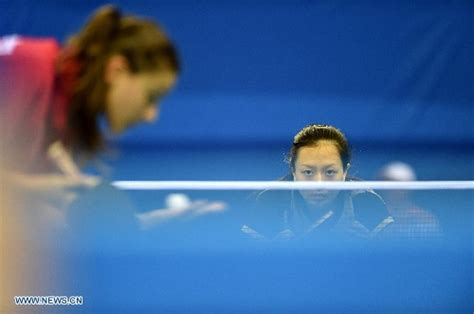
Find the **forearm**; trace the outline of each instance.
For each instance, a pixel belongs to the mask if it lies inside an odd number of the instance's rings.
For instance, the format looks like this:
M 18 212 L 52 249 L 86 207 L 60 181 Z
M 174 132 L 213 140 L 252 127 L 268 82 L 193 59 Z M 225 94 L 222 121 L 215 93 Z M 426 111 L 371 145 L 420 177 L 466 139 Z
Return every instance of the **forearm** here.
M 172 208 L 168 209 L 156 209 L 152 211 L 144 213 L 140 213 L 136 214 L 139 223 L 142 230 L 146 230 L 151 229 L 156 226 L 176 219 L 181 218 L 186 215 L 189 210 L 185 208 Z

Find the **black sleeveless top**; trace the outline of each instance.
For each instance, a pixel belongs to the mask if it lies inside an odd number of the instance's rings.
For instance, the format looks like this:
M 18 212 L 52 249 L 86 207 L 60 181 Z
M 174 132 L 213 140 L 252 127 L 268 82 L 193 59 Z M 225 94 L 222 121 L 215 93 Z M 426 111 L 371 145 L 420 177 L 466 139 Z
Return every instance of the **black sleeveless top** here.
M 321 239 L 345 237 L 343 238 L 373 238 L 388 225 L 392 223 L 393 219 L 389 214 L 384 202 L 378 194 L 370 190 L 341 191 L 331 205 L 323 210 L 316 212 L 308 207 L 298 191 L 283 191 L 267 190 L 259 193 L 255 199 L 255 203 L 248 218 L 248 222 L 240 230 L 252 238 L 263 240 L 282 240 L 308 238 Z

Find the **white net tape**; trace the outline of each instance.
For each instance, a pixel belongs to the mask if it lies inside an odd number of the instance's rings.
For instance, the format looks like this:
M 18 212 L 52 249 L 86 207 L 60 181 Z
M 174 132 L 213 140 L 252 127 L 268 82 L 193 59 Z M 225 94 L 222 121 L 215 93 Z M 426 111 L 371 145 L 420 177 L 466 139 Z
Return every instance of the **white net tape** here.
M 468 190 L 474 189 L 474 181 L 360 181 L 338 182 L 304 182 L 282 181 L 116 181 L 112 183 L 116 188 L 127 190 L 263 190 L 267 189 L 278 190 L 290 190 L 294 189 L 301 190 L 310 190 L 314 189 L 331 190 L 348 190 L 363 189 L 386 190 Z

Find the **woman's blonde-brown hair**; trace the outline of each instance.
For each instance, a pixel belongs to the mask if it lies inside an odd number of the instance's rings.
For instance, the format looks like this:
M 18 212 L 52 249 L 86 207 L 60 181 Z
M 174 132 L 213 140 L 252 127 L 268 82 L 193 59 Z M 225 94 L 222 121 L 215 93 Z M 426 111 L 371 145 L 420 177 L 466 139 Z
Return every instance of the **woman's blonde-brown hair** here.
M 73 149 L 91 154 L 97 152 L 103 145 L 103 140 L 98 123 L 98 117 L 104 113 L 106 94 L 108 88 L 103 78 L 106 64 L 109 58 L 114 55 L 121 55 L 126 58 L 131 72 L 136 73 L 159 70 L 164 68 L 179 72 L 179 63 L 177 53 L 173 45 L 161 28 L 153 21 L 132 16 L 123 16 L 118 8 L 111 6 L 104 6 L 97 10 L 79 33 L 71 37 L 60 59 L 59 72 L 59 77 L 61 81 L 61 74 L 74 72 L 73 84 L 69 88 L 70 103 L 68 107 L 68 119 L 65 141 Z

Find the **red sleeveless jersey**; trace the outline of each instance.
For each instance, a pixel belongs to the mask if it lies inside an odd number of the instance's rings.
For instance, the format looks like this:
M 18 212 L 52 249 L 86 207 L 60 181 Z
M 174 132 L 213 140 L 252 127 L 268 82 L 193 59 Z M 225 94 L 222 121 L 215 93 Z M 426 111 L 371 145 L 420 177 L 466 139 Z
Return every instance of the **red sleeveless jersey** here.
M 64 131 L 66 118 L 65 102 L 57 86 L 56 71 L 56 64 L 60 50 L 59 45 L 56 40 L 49 38 L 31 38 L 15 36 L 0 37 L 0 106 L 1 138 L 4 150 L 8 156 L 12 156 L 15 162 L 15 166 L 22 170 L 38 170 L 46 160 L 45 155 L 46 147 L 58 132 Z

